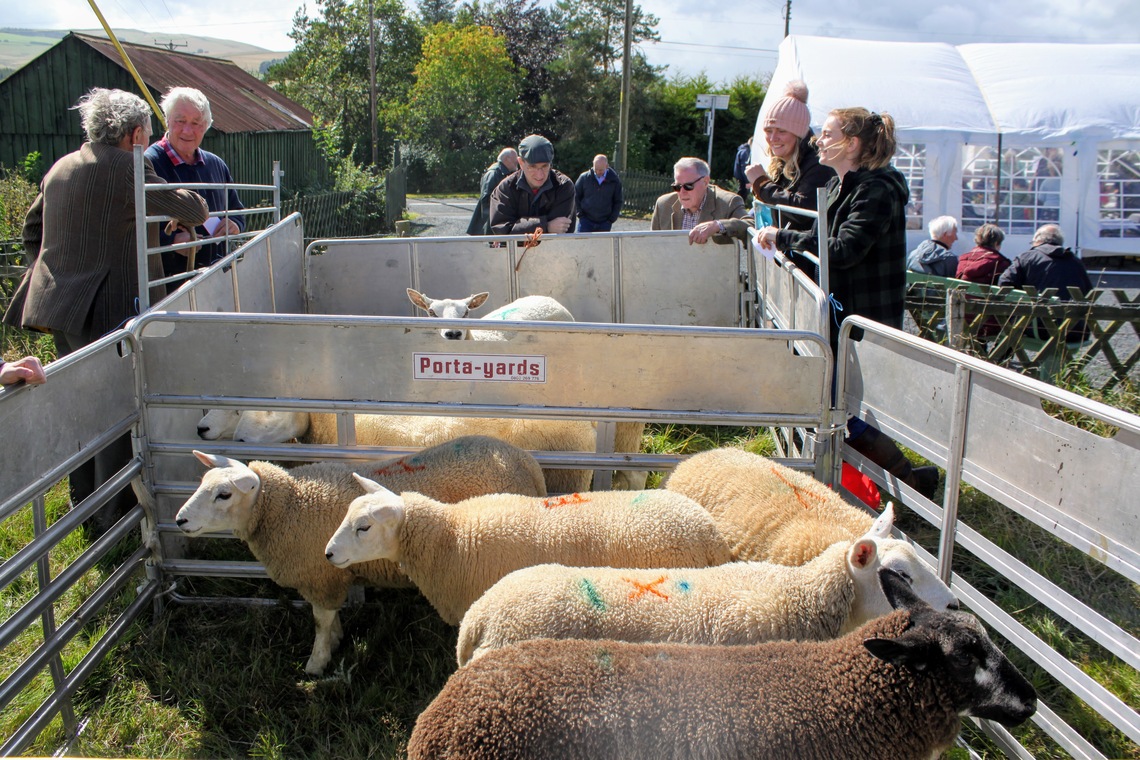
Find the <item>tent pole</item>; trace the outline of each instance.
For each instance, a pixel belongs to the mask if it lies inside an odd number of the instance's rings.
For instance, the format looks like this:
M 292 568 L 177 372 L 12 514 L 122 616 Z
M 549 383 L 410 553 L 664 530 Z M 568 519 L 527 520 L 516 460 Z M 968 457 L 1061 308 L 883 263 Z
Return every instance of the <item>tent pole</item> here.
M 1001 191 L 1000 191 L 1002 172 L 1002 133 L 999 131 L 997 135 L 997 165 L 994 206 L 994 218 L 992 223 L 999 226 L 1000 212 L 1001 201 L 1000 203 Z

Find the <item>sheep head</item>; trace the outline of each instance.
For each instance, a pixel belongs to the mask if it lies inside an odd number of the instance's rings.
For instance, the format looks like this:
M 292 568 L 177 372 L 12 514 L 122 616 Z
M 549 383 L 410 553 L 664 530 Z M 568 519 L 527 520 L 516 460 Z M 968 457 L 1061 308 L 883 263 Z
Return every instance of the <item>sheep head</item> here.
M 216 440 L 224 438 L 228 439 L 232 438 L 241 414 L 240 410 L 211 409 L 204 414 L 197 424 L 197 435 L 204 440 Z
M 483 292 L 471 295 L 463 299 L 433 299 L 415 290 L 408 288 L 407 293 L 410 300 L 414 305 L 426 312 L 428 316 L 447 319 L 461 319 L 467 317 L 471 311 L 480 307 L 489 299 L 489 292 Z M 464 331 L 454 328 L 445 328 L 440 331 L 441 336 L 449 340 L 470 339 L 470 331 Z
M 890 537 L 890 529 L 893 524 L 893 504 L 889 503 L 868 533 L 851 543 L 846 554 L 847 570 L 855 585 L 855 600 L 843 631 L 849 631 L 876 617 L 888 614 L 894 609 L 883 592 L 879 574 L 881 569 L 888 569 L 903 578 L 919 598 L 936 609 L 958 609 L 959 604 L 953 593 L 931 569 L 924 564 L 909 543 Z
M 198 488 L 176 514 L 175 521 L 182 531 L 192 536 L 207 532 L 231 530 L 240 535 L 248 524 L 250 514 L 259 494 L 260 480 L 257 474 L 243 463 L 226 457 L 211 455 L 195 450 L 194 455 L 211 469 L 206 472 Z
M 943 682 L 954 701 L 953 706 L 959 713 L 996 721 L 1011 728 L 1027 720 L 1035 711 L 1037 701 L 1035 689 L 994 644 L 977 618 L 964 612 L 936 610 L 922 600 L 901 575 L 887 568 L 878 571 L 883 592 L 893 608 L 910 612 L 911 626 L 897 638 L 868 638 L 863 644 L 873 656 L 914 673 Z
M 402 498 L 378 483 L 355 473 L 352 475 L 366 492 L 351 502 L 344 518 L 326 545 L 326 558 L 334 565 L 341 568 L 357 563 L 380 559 L 399 561 L 401 553 L 400 537 L 405 520 L 405 505 Z

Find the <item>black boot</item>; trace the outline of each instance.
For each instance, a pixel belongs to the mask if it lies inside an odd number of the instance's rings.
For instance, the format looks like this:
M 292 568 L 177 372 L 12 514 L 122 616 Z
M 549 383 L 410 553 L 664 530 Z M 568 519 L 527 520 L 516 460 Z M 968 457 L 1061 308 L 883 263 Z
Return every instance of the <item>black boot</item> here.
M 927 498 L 932 499 L 938 484 L 939 475 L 936 466 L 914 467 L 891 439 L 876 428 L 868 426 L 864 433 L 852 439 L 847 439 L 846 443 L 861 454 L 886 470 Z

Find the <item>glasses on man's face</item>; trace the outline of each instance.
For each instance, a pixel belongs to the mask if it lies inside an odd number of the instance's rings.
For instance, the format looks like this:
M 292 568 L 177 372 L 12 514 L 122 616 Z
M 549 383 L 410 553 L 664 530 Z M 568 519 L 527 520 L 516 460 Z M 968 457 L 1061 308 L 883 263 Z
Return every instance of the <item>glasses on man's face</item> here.
M 682 190 L 688 191 L 692 191 L 695 187 L 698 184 L 705 178 L 702 177 L 692 182 L 684 183 L 676 183 L 671 184 L 671 187 L 674 192 L 678 192 Z

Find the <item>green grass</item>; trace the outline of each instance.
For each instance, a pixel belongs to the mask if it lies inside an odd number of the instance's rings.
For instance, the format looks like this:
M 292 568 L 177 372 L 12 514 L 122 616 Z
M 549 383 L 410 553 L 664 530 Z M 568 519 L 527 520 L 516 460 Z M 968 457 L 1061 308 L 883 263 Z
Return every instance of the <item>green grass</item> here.
M 444 624 L 417 591 L 368 590 L 365 605 L 342 612 L 345 636 L 324 678 L 311 678 L 302 671 L 312 643 L 313 623 L 309 609 L 289 604 L 293 596 L 268 582 L 183 579 L 183 594 L 215 597 L 265 597 L 283 602 L 275 606 L 168 604 L 156 618 L 141 620 L 80 690 L 76 709 L 88 722 L 70 751 L 73 755 L 134 757 L 401 758 L 414 721 L 453 672 L 456 629 Z M 964 488 L 960 505 L 961 518 L 1135 635 L 1140 633 L 1140 596 L 1136 587 L 970 488 Z M 1140 677 L 1020 591 L 993 575 L 965 552 L 958 549 L 955 570 L 1132 707 L 1140 706 Z M 1140 758 L 1140 750 L 1016 652 L 1012 657 L 1036 685 L 1043 699 L 1110 758 Z M 649 425 L 642 446 L 647 451 L 687 454 L 719 446 L 738 446 L 764 455 L 773 453 L 770 435 L 747 428 Z M 0 729 L 6 737 L 51 690 L 43 676 L 32 690 L 3 712 Z M 5 523 L 0 550 L 6 557 L 31 538 L 30 517 L 22 513 Z M 1013 731 L 1037 757 L 1064 757 L 1047 736 L 1030 724 Z M 937 549 L 937 532 L 908 509 L 901 509 L 900 525 L 928 549 Z M 34 592 L 34 578 L 22 579 L 0 593 L 6 616 Z M 34 645 L 34 633 L 0 653 L 0 672 L 9 673 Z M 64 659 L 70 669 L 108 625 L 105 617 L 78 639 Z M 58 718 L 29 751 L 49 755 L 65 743 Z M 86 546 L 78 532 L 51 559 L 56 571 Z M 218 558 L 241 559 L 248 555 L 238 542 L 203 542 Z M 967 724 L 965 731 L 983 758 L 1000 756 L 985 737 Z M 57 619 L 99 580 L 95 576 L 61 604 Z M 66 493 L 58 488 L 48 499 L 53 520 L 65 506 Z M 965 759 L 966 752 L 955 749 L 948 756 Z

